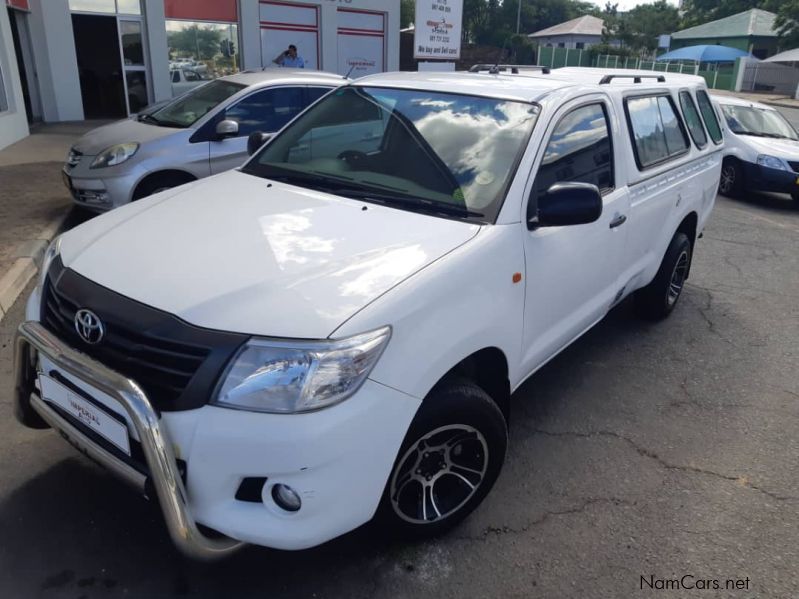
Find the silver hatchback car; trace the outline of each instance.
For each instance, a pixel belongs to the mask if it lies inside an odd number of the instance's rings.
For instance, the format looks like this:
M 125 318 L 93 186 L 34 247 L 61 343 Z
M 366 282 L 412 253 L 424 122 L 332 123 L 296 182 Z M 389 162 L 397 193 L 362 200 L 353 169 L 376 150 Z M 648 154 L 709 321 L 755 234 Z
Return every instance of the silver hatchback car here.
M 335 74 L 297 69 L 269 69 L 264 71 L 240 73 L 211 81 L 172 100 L 149 108 L 127 119 L 94 129 L 78 140 L 71 149 L 63 169 L 64 180 L 76 204 L 94 211 L 106 211 L 163 190 L 236 167 L 243 163 L 247 155 L 248 136 L 256 132 L 274 133 L 327 92 L 345 83 L 347 79 Z

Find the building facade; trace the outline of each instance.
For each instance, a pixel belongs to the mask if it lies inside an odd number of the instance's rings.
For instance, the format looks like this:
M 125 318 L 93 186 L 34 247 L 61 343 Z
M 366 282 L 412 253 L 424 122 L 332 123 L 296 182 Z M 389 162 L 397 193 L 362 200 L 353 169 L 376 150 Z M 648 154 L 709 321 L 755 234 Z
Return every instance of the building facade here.
M 586 15 L 527 35 L 529 39 L 543 48 L 587 49 L 593 45 L 600 43 L 602 38 L 604 23 L 602 19 L 590 15 Z
M 204 80 L 238 71 L 269 67 L 292 44 L 307 67 L 353 76 L 399 69 L 399 3 L 380 0 L 5 0 L 6 7 L 0 13 L 0 149 L 27 135 L 30 121 L 54 122 L 93 119 L 123 118 L 148 104 L 164 100 Z
M 778 53 L 780 39 L 775 27 L 776 14 L 758 9 L 752 9 L 707 23 L 676 32 L 671 35 L 671 41 L 670 50 L 696 45 L 722 45 L 739 49 L 752 54 L 757 58 L 764 59 Z

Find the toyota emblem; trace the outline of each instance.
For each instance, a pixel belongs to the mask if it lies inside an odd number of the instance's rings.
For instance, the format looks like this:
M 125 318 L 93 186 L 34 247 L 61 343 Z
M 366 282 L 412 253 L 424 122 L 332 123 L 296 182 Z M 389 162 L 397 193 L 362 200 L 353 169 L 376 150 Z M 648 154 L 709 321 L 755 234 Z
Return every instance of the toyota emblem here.
M 103 324 L 99 317 L 93 312 L 87 309 L 80 309 L 75 313 L 74 322 L 76 331 L 83 341 L 89 344 L 98 344 L 103 338 L 105 333 L 105 329 Z

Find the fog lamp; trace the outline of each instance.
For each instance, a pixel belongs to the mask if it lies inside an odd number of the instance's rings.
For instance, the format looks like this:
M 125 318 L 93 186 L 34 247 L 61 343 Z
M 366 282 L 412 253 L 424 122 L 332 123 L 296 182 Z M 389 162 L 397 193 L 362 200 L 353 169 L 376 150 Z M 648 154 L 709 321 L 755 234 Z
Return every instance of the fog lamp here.
M 301 506 L 301 500 L 299 494 L 293 489 L 287 485 L 281 484 L 275 484 L 272 489 L 272 496 L 277 505 L 284 510 L 291 512 L 295 512 L 299 510 Z

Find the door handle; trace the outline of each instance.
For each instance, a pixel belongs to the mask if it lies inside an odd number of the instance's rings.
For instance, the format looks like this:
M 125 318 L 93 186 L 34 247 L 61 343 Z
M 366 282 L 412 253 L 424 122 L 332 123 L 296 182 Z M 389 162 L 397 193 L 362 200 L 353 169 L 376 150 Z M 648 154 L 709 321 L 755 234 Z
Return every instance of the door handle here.
M 617 214 L 609 224 L 609 228 L 613 229 L 625 223 L 627 219 L 626 215 L 621 214 Z

